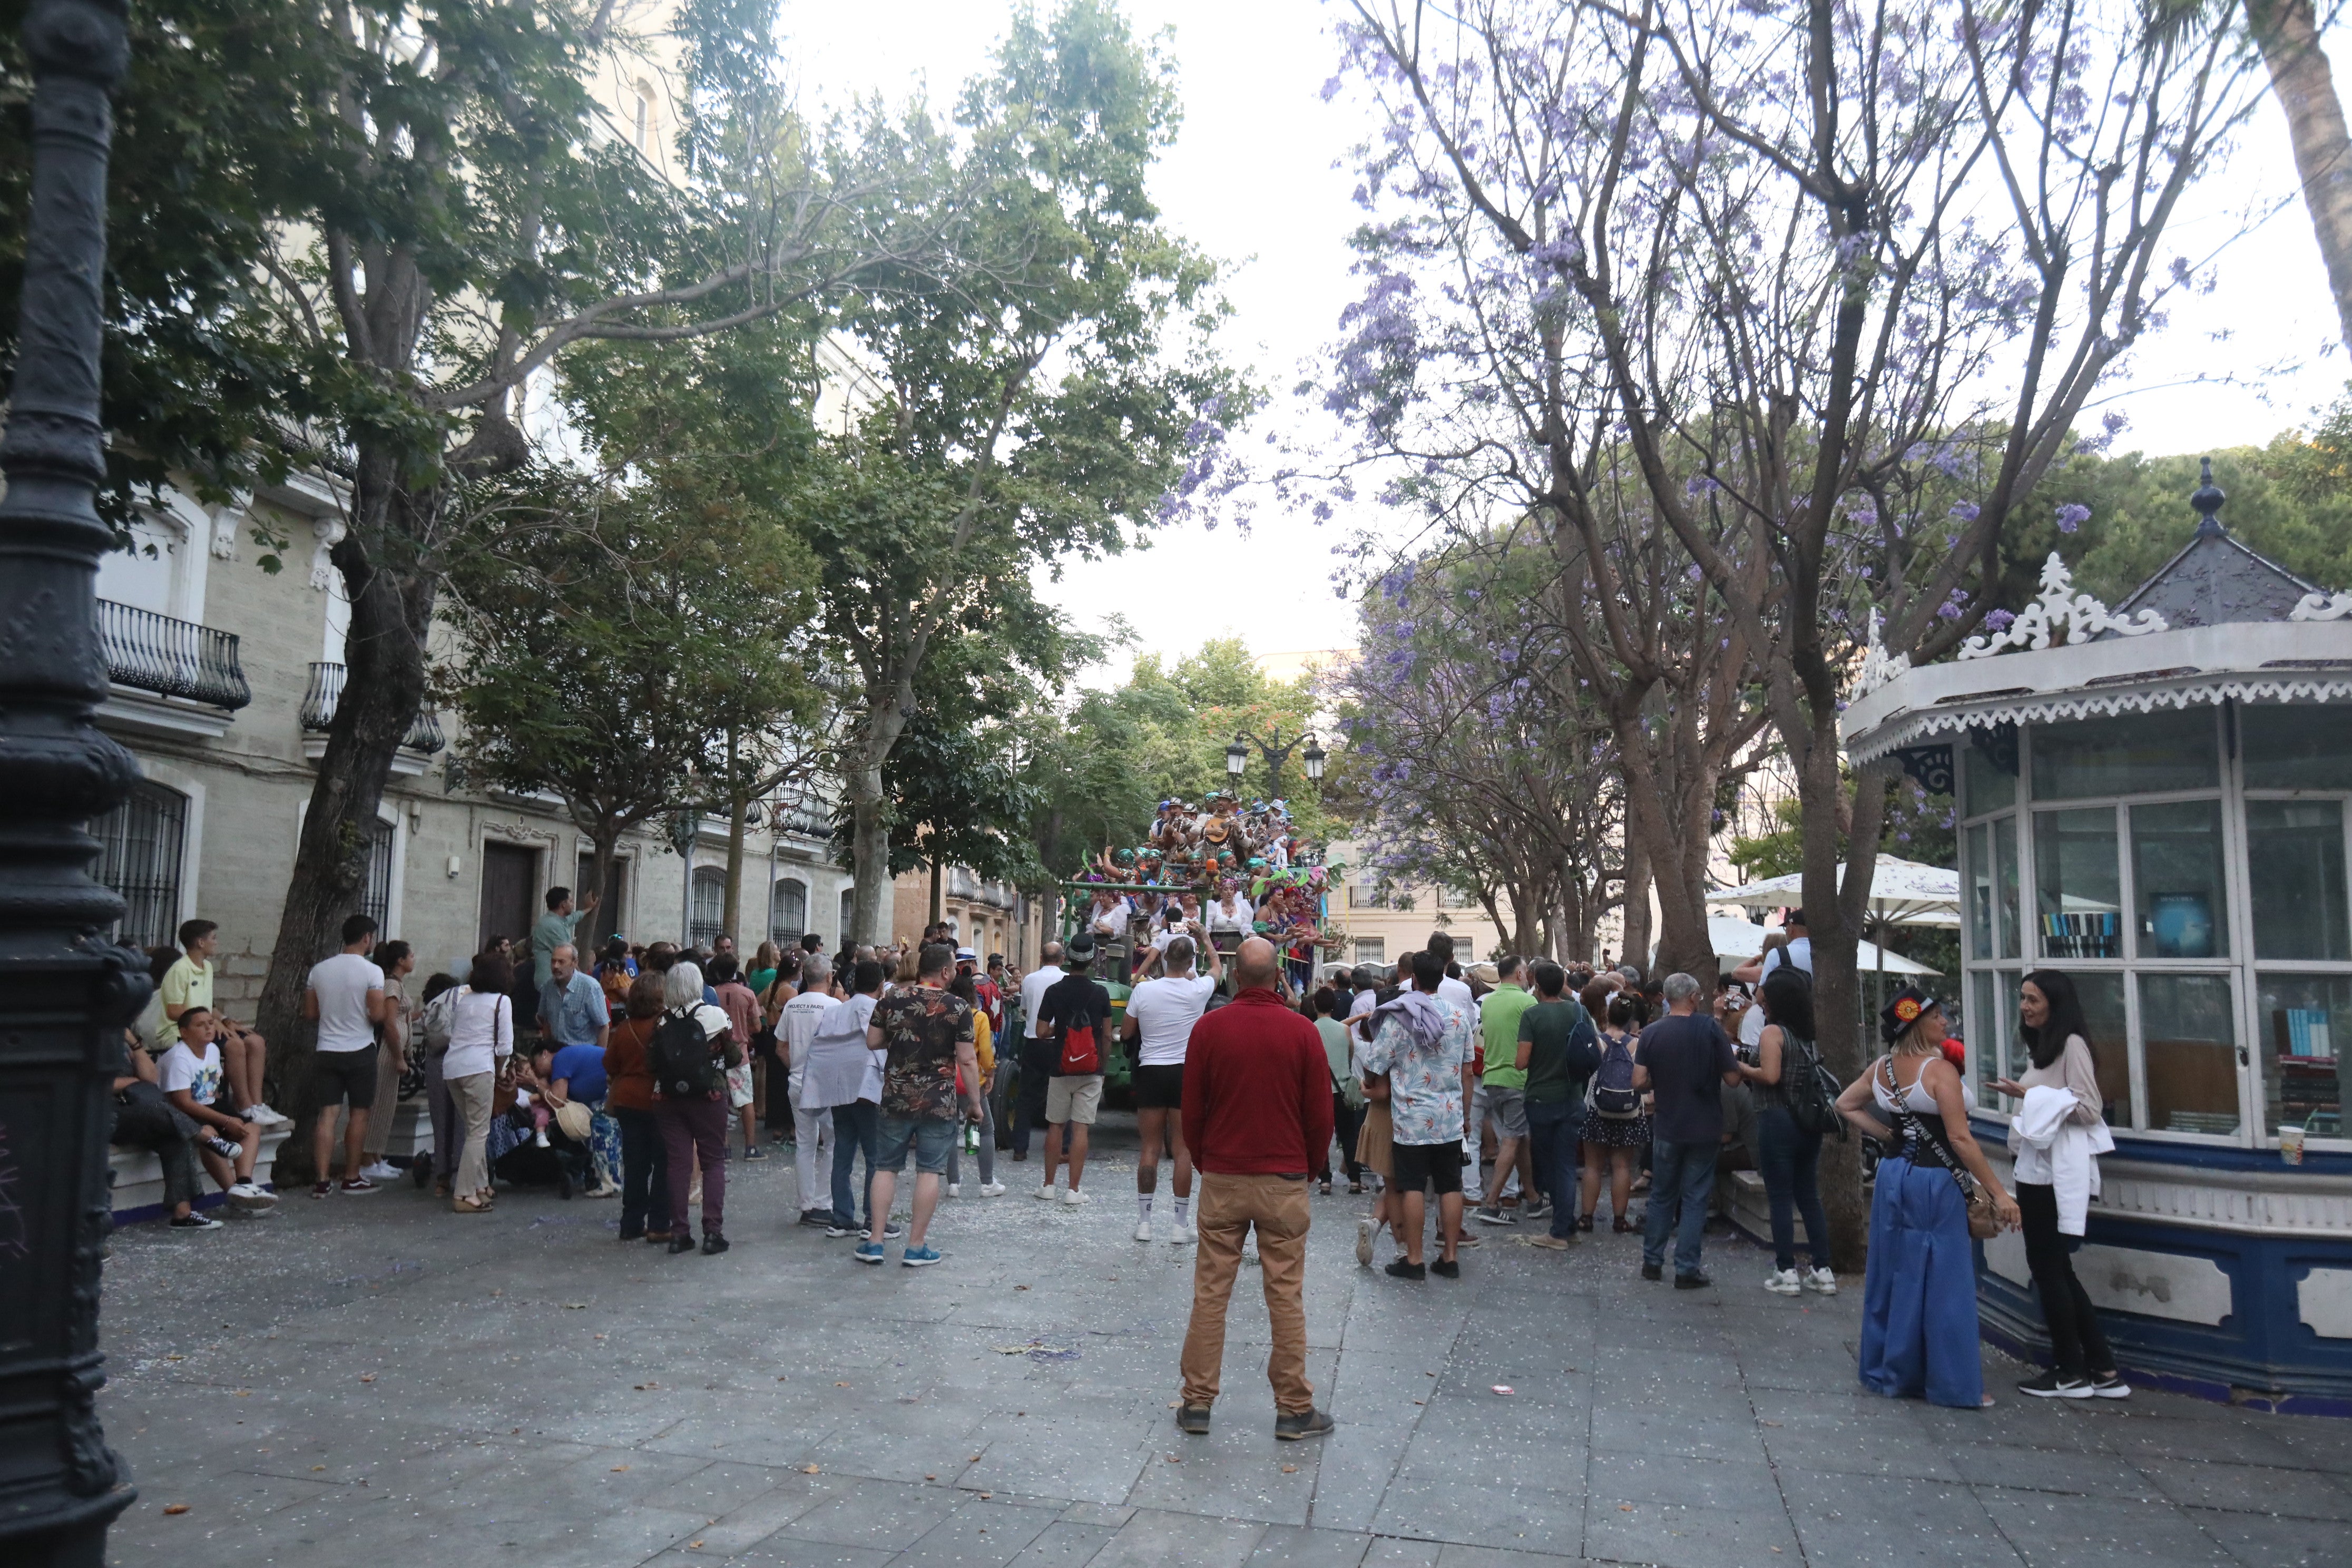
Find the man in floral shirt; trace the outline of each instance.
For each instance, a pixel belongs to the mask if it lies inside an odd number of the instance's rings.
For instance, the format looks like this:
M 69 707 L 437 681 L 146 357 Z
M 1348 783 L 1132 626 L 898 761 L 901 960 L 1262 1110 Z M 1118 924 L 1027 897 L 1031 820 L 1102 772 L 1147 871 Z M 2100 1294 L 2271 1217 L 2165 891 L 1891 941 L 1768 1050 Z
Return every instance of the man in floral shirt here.
M 955 949 L 935 942 L 920 950 L 918 985 L 887 994 L 876 1005 L 866 1035 L 870 1047 L 887 1052 L 881 1093 L 878 1148 L 874 1163 L 869 1237 L 856 1249 L 858 1262 L 879 1265 L 884 1259 L 884 1236 L 898 1179 L 911 1149 L 918 1166 L 913 1214 L 901 1262 L 910 1268 L 936 1264 L 943 1257 L 925 1240 L 958 1130 L 958 1069 L 968 1088 L 971 1119 L 979 1121 L 978 1079 L 972 1007 L 946 989 L 955 963 Z
M 1442 1252 L 1434 1269 L 1442 1278 L 1459 1278 L 1458 1250 L 1463 1214 L 1461 1163 L 1465 1103 L 1469 1089 L 1471 1022 L 1467 1011 L 1440 1003 L 1435 994 L 1445 977 L 1444 961 L 1433 952 L 1415 953 L 1412 965 L 1412 988 L 1377 1008 L 1373 1016 L 1373 1037 L 1360 1056 L 1366 1071 L 1388 1075 L 1393 1126 L 1391 1188 L 1402 1210 L 1392 1218 L 1406 1252 L 1387 1266 L 1386 1273 L 1400 1279 L 1423 1280 L 1429 1271 L 1423 1259 L 1426 1187 L 1439 1194 Z

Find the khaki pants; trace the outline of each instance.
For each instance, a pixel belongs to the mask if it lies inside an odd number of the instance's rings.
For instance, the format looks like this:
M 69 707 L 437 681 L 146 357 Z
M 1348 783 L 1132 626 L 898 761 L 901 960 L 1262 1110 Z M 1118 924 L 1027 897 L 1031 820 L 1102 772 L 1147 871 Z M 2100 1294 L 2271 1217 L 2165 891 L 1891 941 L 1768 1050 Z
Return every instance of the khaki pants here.
M 1227 1311 L 1244 1239 L 1254 1226 L 1257 1234 L 1263 1288 L 1271 1323 L 1272 1347 L 1266 1367 L 1278 1414 L 1305 1414 L 1313 1408 L 1313 1390 L 1306 1373 L 1306 1331 L 1302 1295 L 1305 1247 L 1311 1217 L 1307 1182 L 1274 1175 L 1243 1175 L 1201 1172 L 1193 1306 L 1181 1356 L 1183 1403 L 1192 1405 L 1211 1405 L 1219 1394 Z
M 393 1054 L 389 1047 L 380 1045 L 378 1049 L 375 1095 L 369 1125 L 362 1137 L 362 1155 L 371 1162 L 381 1161 L 385 1154 L 397 1103 L 401 1071 L 394 1066 Z
M 478 1194 L 491 1187 L 487 1155 L 487 1133 L 491 1117 L 496 1073 L 480 1073 L 446 1079 L 446 1084 L 462 1128 L 460 1152 L 452 1195 L 465 1198 Z

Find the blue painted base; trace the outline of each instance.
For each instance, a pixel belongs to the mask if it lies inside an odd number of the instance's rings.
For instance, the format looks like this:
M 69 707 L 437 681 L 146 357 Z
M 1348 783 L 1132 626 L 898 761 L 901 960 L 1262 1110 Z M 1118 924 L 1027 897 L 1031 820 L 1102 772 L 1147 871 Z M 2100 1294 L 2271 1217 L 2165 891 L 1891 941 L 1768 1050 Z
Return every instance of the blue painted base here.
M 2094 1206 L 2084 1239 L 2088 1244 L 2210 1259 L 2230 1280 L 2230 1309 L 2218 1323 L 2191 1322 L 2103 1308 L 2100 1321 L 2119 1363 L 2135 1381 L 2211 1399 L 2284 1412 L 2352 1417 L 2352 1339 L 2323 1338 L 2301 1320 L 2297 1284 L 2315 1268 L 2352 1269 L 2352 1247 L 2307 1237 L 2256 1236 L 2104 1215 Z M 1979 1314 L 1983 1337 L 2023 1359 L 2048 1365 L 2050 1352 L 2036 1292 L 1987 1268 L 1979 1246 Z
M 113 1212 L 111 1218 L 115 1227 L 165 1219 L 169 1216 L 169 1207 L 162 1203 Z M 226 1194 L 215 1191 L 193 1200 L 192 1208 L 198 1213 L 223 1208 L 226 1203 Z M 264 1182 L 256 1184 L 265 1191 L 278 1193 L 274 1184 Z

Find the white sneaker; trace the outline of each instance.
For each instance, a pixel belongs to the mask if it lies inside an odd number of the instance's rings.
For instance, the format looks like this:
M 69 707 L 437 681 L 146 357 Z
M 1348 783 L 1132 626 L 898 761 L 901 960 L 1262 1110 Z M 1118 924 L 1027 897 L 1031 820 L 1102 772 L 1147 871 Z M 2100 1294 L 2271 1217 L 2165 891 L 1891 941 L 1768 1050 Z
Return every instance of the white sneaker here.
M 1139 1242 L 1148 1243 L 1152 1240 L 1151 1223 L 1148 1218 L 1139 1222 L 1136 1230 L 1134 1239 Z
M 398 1180 L 404 1173 L 400 1169 L 392 1165 L 386 1161 L 381 1159 L 363 1168 L 361 1173 L 372 1182 L 385 1183 Z
M 1803 1288 L 1825 1295 L 1834 1295 L 1838 1293 L 1838 1284 L 1834 1272 L 1826 1267 L 1816 1267 L 1802 1277 L 1801 1283 Z
M 1050 1184 L 1046 1184 L 1034 1191 L 1033 1195 L 1040 1201 L 1052 1202 L 1056 1195 L 1054 1187 Z
M 1071 1188 L 1063 1194 L 1062 1201 L 1066 1206 L 1079 1206 L 1087 1202 L 1086 1195 L 1076 1188 Z
M 1008 1190 L 1004 1184 L 992 1182 L 982 1184 L 978 1190 L 981 1196 L 985 1198 L 1002 1195 Z
M 1187 1218 L 1180 1223 L 1175 1232 L 1170 1238 L 1171 1244 L 1181 1244 L 1197 1243 L 1198 1238 L 1196 1227 L 1191 1219 Z
M 535 1131 L 533 1142 L 533 1146 L 542 1149 L 551 1148 L 546 1131 L 542 1128 Z
M 1764 1288 L 1770 1292 L 1786 1296 L 1796 1296 L 1801 1292 L 1797 1272 L 1794 1268 L 1769 1272 L 1764 1283 Z
M 962 1190 L 961 1183 L 949 1183 L 946 1187 L 946 1194 L 950 1198 L 961 1198 Z
M 247 1110 L 247 1118 L 259 1125 L 278 1125 L 288 1123 L 291 1119 L 265 1103 L 258 1103 Z
M 240 1209 L 259 1210 L 273 1207 L 278 1201 L 277 1196 L 250 1183 L 237 1183 L 227 1189 L 226 1196 L 230 1204 Z

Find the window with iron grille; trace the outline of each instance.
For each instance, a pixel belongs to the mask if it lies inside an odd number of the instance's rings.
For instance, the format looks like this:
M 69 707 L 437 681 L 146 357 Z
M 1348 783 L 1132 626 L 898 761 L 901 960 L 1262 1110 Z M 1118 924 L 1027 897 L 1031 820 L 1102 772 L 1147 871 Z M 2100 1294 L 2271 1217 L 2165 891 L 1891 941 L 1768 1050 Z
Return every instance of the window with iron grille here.
M 378 817 L 370 823 L 364 875 L 358 911 L 375 920 L 380 936 L 392 937 L 390 910 L 395 832 L 394 825 Z
M 152 781 L 142 780 L 121 805 L 89 825 L 102 847 L 96 878 L 124 899 L 128 909 L 118 929 L 118 942 L 142 949 L 174 944 L 180 918 L 182 878 L 188 804 L 185 795 Z
M 781 949 L 795 945 L 807 926 L 808 891 L 806 884 L 795 879 L 778 879 L 772 885 L 770 919 L 770 940 Z
M 718 868 L 699 868 L 694 873 L 689 934 L 690 943 L 698 948 L 712 944 L 724 929 L 725 872 Z
M 1354 961 L 1359 963 L 1379 964 L 1385 962 L 1385 939 L 1372 938 L 1356 938 L 1353 942 Z

